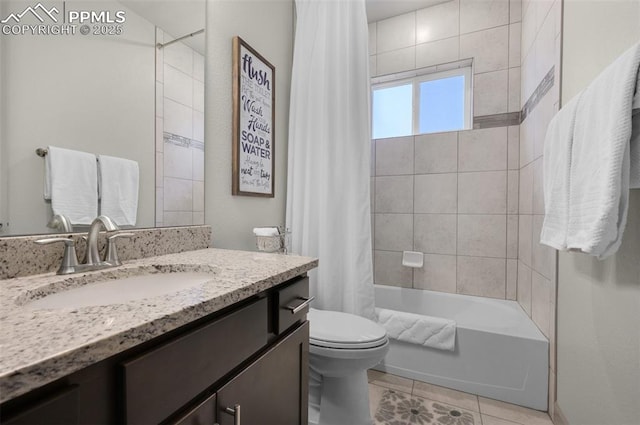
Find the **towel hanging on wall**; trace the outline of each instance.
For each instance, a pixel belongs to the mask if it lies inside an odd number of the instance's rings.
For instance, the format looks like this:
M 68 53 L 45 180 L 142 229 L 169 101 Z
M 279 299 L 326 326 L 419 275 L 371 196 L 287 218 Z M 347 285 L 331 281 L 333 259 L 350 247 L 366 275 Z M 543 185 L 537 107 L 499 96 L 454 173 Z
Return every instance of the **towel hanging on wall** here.
M 99 169 L 99 182 L 101 203 L 100 208 L 101 214 L 109 217 L 120 226 L 133 226 L 136 224 L 139 190 L 139 167 L 136 161 L 104 155 L 98 155 Z
M 602 72 L 590 85 L 563 108 L 551 122 L 545 140 L 545 174 L 544 179 L 545 215 L 540 242 L 558 249 L 569 249 L 583 252 L 603 259 L 615 253 L 620 246 L 627 219 L 629 190 L 640 167 L 640 151 L 638 147 L 640 128 L 633 128 L 633 123 L 639 121 L 632 110 L 637 90 L 640 68 L 640 42 L 628 50 Z M 557 167 L 562 167 L 564 171 L 557 172 Z M 563 128 L 568 131 L 558 131 Z
M 49 146 L 48 153 L 45 157 L 45 175 L 44 198 L 51 201 L 53 214 L 64 215 L 69 218 L 72 224 L 89 225 L 96 216 L 98 211 L 97 168 L 95 155 L 89 153 Z

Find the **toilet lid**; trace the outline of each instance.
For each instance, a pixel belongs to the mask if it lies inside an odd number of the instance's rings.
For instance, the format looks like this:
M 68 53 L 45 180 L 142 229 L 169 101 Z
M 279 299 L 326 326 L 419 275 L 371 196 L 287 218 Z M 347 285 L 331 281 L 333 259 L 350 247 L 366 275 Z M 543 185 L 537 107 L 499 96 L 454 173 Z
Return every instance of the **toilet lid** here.
M 307 316 L 310 323 L 310 344 L 323 347 L 334 348 L 360 349 L 377 347 L 386 343 L 387 337 L 385 329 L 373 321 L 351 314 L 340 312 L 323 310 L 319 310 L 311 308 Z

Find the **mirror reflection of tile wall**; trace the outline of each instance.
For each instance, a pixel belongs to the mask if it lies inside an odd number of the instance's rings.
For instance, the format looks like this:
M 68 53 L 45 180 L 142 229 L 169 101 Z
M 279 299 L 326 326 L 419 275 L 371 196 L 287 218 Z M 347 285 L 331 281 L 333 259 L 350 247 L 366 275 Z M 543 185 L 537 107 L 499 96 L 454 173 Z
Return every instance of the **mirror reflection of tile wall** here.
M 156 49 L 156 222 L 156 226 L 167 226 L 204 224 L 204 56 L 178 41 L 162 49 Z M 157 43 L 166 43 L 173 38 L 158 28 L 156 32 Z

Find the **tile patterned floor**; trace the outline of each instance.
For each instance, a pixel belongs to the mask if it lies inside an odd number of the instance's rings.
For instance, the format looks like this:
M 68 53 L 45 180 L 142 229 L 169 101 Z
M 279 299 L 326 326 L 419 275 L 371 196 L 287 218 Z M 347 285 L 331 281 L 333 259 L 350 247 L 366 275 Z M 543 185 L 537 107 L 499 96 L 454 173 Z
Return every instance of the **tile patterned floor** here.
M 371 414 L 375 425 L 515 425 L 554 425 L 546 413 L 433 385 L 426 383 L 371 370 L 368 372 Z

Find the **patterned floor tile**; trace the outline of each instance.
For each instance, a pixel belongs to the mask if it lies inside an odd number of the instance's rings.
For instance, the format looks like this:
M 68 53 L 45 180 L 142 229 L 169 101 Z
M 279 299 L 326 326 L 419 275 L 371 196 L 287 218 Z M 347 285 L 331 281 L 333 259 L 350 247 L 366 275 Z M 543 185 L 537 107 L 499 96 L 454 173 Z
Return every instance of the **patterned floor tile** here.
M 437 425 L 482 425 L 479 413 L 455 407 L 439 402 L 425 399 L 394 390 L 386 389 L 382 395 L 379 402 L 373 418 L 375 425 L 426 425 L 430 424 Z

